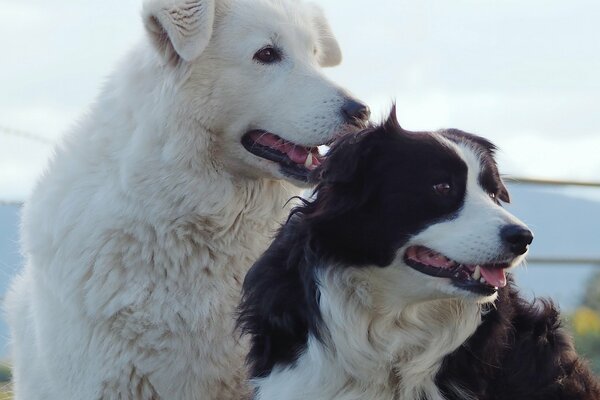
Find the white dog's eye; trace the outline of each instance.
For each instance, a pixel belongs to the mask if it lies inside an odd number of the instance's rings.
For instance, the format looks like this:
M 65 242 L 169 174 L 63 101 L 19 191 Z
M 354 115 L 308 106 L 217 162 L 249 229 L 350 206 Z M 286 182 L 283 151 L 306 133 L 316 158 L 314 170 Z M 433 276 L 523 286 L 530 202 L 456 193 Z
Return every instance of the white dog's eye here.
M 253 58 L 257 61 L 265 64 L 269 64 L 277 62 L 281 60 L 281 55 L 279 51 L 275 48 L 271 46 L 267 46 L 255 53 Z
M 433 188 L 436 193 L 444 196 L 449 194 L 450 193 L 452 188 L 450 184 L 443 182 L 445 183 L 441 183 L 433 185 Z

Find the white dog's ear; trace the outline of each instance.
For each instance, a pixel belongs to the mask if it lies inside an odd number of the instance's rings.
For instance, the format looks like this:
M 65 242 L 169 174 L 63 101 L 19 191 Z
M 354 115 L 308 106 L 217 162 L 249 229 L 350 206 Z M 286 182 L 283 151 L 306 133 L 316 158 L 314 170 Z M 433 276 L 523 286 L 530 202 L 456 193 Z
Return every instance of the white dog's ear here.
M 315 22 L 319 35 L 320 46 L 319 53 L 319 64 L 323 67 L 329 67 L 339 65 L 342 60 L 342 55 L 340 47 L 334 35 L 323 11 L 320 6 L 311 3 L 310 5 L 313 9 L 314 22 Z
M 212 35 L 215 12 L 215 0 L 147 0 L 144 4 L 142 13 L 144 24 L 154 45 L 167 62 L 176 62 L 182 59 L 189 62 L 195 60 L 206 48 Z

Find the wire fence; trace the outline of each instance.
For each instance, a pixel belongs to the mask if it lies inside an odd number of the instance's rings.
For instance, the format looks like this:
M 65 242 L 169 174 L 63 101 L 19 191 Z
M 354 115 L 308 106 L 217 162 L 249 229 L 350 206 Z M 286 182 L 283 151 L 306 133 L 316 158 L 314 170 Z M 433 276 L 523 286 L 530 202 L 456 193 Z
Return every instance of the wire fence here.
M 600 188 L 600 182 L 589 181 L 567 180 L 548 179 L 512 176 L 508 176 L 503 179 L 510 184 L 541 186 L 586 187 L 589 188 Z M 600 258 L 556 257 L 547 257 L 536 256 L 532 257 L 528 257 L 527 260 L 528 264 L 561 265 L 585 265 L 600 266 Z
M 600 188 L 600 182 L 587 181 L 569 180 L 541 179 L 543 178 L 516 177 L 518 176 L 508 176 L 503 178 L 507 182 L 515 184 L 525 184 L 543 186 L 568 186 L 581 187 Z
M 33 141 L 46 145 L 53 145 L 54 141 L 37 134 L 23 130 L 17 129 L 2 125 L 0 125 L 0 133 L 4 135 L 14 136 L 27 139 Z
M 595 265 L 600 266 L 600 258 L 590 258 L 560 257 L 527 257 L 527 263 L 530 264 L 559 265 L 567 265 L 565 264 L 574 265 Z
M 0 200 L 0 206 L 22 206 L 23 203 L 18 201 L 8 201 Z

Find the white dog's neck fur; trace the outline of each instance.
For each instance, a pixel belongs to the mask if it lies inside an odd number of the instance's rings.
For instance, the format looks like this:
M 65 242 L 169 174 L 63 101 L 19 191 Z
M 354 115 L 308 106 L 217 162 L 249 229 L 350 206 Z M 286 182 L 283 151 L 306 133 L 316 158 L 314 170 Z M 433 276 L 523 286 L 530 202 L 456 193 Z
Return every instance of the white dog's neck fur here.
M 256 380 L 259 393 L 257 400 L 265 399 L 364 400 L 443 400 L 434 381 L 444 356 L 458 348 L 476 329 L 481 321 L 480 305 L 473 302 L 456 299 L 441 299 L 402 305 L 403 299 L 398 297 L 393 310 L 385 305 L 385 292 L 374 291 L 373 275 L 363 268 L 343 271 L 333 269 L 319 278 L 320 306 L 326 329 L 322 342 L 311 336 L 307 349 L 299 358 L 295 366 L 285 369 L 276 369 L 266 378 Z
M 143 203 L 145 207 L 135 207 L 131 212 L 141 211 L 143 219 L 153 218 L 170 220 L 188 215 L 201 215 L 214 218 L 217 230 L 219 223 L 229 227 L 228 219 L 234 218 L 254 200 L 263 199 L 249 208 L 259 213 L 277 216 L 283 215 L 283 204 L 294 190 L 292 185 L 281 180 L 271 179 L 248 179 L 229 173 L 221 162 L 219 143 L 214 139 L 220 133 L 208 130 L 213 124 L 213 115 L 218 113 L 210 95 L 210 77 L 204 82 L 196 77 L 193 82 L 194 88 L 188 88 L 189 80 L 185 77 L 194 72 L 189 68 L 181 67 L 177 69 L 166 66 L 157 54 L 149 49 L 150 44 L 142 43 L 137 49 L 131 52 L 117 69 L 90 112 L 77 131 L 86 136 L 86 140 L 69 136 L 52 163 L 57 163 L 61 153 L 76 154 L 89 163 L 105 163 L 118 179 L 118 188 L 126 199 L 135 203 Z M 203 105 L 189 104 L 189 97 L 181 93 L 186 90 L 209 94 L 195 97 Z M 190 110 L 199 108 L 207 111 L 189 119 Z M 208 68 L 200 61 L 195 68 L 196 75 L 202 76 L 201 68 Z M 233 200 L 240 204 L 230 204 Z M 274 226 L 272 221 L 267 225 Z

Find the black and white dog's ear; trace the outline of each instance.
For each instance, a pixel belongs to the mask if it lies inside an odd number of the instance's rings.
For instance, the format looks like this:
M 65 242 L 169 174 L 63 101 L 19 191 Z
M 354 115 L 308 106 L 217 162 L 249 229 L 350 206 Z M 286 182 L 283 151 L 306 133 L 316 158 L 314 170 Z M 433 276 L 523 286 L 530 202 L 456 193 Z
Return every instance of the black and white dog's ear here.
M 497 196 L 499 200 L 506 203 L 510 203 L 510 196 L 507 188 L 502 180 L 501 181 L 501 182 L 498 194 Z
M 379 151 L 378 147 L 385 146 L 385 140 L 399 136 L 403 131 L 398 122 L 396 116 L 396 108 L 394 104 L 389 116 L 385 122 L 379 127 L 369 128 L 359 132 L 347 135 L 335 143 L 327 155 L 326 160 L 322 166 L 315 171 L 314 180 L 319 183 L 327 184 L 344 183 L 360 183 L 360 176 L 356 176 L 360 163 L 367 162 L 375 154 Z
M 392 135 L 397 134 L 403 133 L 404 131 L 399 122 L 397 118 L 397 111 L 395 101 L 392 105 L 389 115 L 385 122 L 383 124 L 383 130 L 387 133 Z
M 325 163 L 315 172 L 315 180 L 323 185 L 331 184 L 348 183 L 356 181 L 355 175 L 358 168 L 359 163 L 369 155 L 370 149 L 361 145 L 367 132 L 358 132 L 360 133 L 351 134 L 338 141 L 330 150 L 327 155 Z
M 195 60 L 204 50 L 208 44 L 212 35 L 215 13 L 215 0 L 147 0 L 144 4 L 142 14 L 145 27 L 154 45 L 166 62 L 175 64 L 181 60 L 189 62 Z
M 310 5 L 313 11 L 313 18 L 319 37 L 319 46 L 317 50 L 317 54 L 320 66 L 325 67 L 332 67 L 340 64 L 342 60 L 342 55 L 340 47 L 334 35 L 323 11 L 320 6 L 312 3 Z
M 318 291 L 312 268 L 307 267 L 314 262 L 306 258 L 305 248 L 307 241 L 297 226 L 299 219 L 295 218 L 286 223 L 269 247 L 250 269 L 244 279 L 241 303 L 238 308 L 237 329 L 243 334 L 251 335 L 251 344 L 247 359 L 250 366 L 252 377 L 264 377 L 275 365 L 281 363 L 288 364 L 293 362 L 299 351 L 306 343 L 309 331 L 318 338 L 318 327 L 320 320 L 318 301 Z

